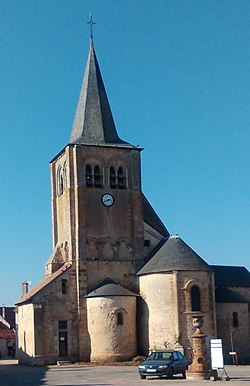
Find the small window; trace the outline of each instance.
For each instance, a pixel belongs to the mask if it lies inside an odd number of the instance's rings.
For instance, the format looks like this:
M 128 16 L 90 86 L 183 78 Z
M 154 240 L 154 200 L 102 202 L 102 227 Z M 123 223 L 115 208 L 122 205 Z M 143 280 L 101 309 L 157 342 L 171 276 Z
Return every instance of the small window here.
M 123 325 L 124 323 L 123 314 L 124 313 L 120 312 L 117 314 L 117 325 Z
M 101 186 L 101 176 L 100 169 L 98 165 L 96 165 L 94 169 L 94 183 L 95 187 L 100 188 Z
M 88 165 L 90 164 L 86 165 L 85 173 L 86 185 L 88 187 L 92 187 L 93 185 L 92 169 L 90 165 Z
M 63 328 L 63 330 L 67 329 L 67 321 L 63 320 L 62 320 L 58 322 L 59 329 L 62 330 Z
M 150 241 L 151 240 L 147 239 L 145 240 L 144 241 L 144 246 L 146 247 L 150 247 Z
M 66 279 L 62 279 L 62 294 L 66 294 L 68 290 L 68 280 Z
M 191 303 L 192 311 L 201 311 L 200 300 L 200 291 L 198 286 L 194 285 L 191 289 Z
M 111 166 L 110 169 L 110 188 L 115 189 L 116 187 L 116 174 L 115 170 L 113 166 Z
M 123 169 L 124 168 L 120 167 L 118 169 L 118 188 L 121 189 L 125 189 L 125 178 L 124 174 Z
M 238 327 L 239 326 L 239 322 L 238 313 L 237 312 L 233 312 L 233 327 Z

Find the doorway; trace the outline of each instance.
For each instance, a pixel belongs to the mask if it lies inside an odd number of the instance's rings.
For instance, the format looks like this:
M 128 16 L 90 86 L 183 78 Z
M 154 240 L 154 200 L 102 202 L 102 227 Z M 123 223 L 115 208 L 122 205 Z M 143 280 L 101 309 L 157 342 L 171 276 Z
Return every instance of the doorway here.
M 59 357 L 67 357 L 68 355 L 68 336 L 67 332 L 59 332 Z

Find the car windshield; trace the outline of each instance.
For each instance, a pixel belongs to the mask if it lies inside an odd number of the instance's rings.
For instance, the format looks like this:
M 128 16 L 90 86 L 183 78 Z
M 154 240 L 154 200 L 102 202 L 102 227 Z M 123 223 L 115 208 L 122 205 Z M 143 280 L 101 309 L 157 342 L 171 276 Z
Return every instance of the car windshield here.
M 150 360 L 170 360 L 172 357 L 172 352 L 154 352 L 150 354 L 147 359 Z

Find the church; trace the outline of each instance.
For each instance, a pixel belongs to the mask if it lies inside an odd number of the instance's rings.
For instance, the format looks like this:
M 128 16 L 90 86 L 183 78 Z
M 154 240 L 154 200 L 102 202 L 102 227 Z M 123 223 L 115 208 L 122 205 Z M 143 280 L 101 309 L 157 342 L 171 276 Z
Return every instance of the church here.
M 91 35 L 89 54 L 69 143 L 50 161 L 52 200 L 52 222 L 53 244 L 52 253 L 45 265 L 45 278 L 28 292 L 25 284 L 21 299 L 16 303 L 17 315 L 17 355 L 20 364 L 39 365 L 54 364 L 60 361 L 81 362 L 105 362 L 130 360 L 139 355 L 146 355 L 149 351 L 163 349 L 179 349 L 188 357 L 192 358 L 192 336 L 194 329 L 192 321 L 196 317 L 203 317 L 202 331 L 206 334 L 208 357 L 210 338 L 221 338 L 223 342 L 225 362 L 233 363 L 229 352 L 237 352 L 240 363 L 250 363 L 250 274 L 245 267 L 212 266 L 202 259 L 181 237 L 171 235 L 141 190 L 141 177 L 140 154 L 143 149 L 119 138 L 112 114 Z

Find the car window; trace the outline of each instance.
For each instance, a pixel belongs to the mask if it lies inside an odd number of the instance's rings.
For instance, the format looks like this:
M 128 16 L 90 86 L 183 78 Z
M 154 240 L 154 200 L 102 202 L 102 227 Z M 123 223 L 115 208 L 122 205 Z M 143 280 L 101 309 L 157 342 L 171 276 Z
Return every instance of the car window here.
M 184 356 L 179 352 L 177 353 L 180 360 L 183 360 L 184 358 Z
M 157 353 L 154 352 L 150 354 L 147 359 L 149 360 L 153 360 L 157 359 L 155 358 Z
M 168 352 L 164 352 L 162 355 L 164 360 L 168 360 L 172 358 L 172 353 Z
M 157 353 L 156 359 L 158 360 L 162 360 L 163 359 L 163 355 L 160 351 L 159 353 Z
M 177 352 L 174 352 L 173 355 L 173 359 L 175 360 L 179 360 L 179 358 Z

